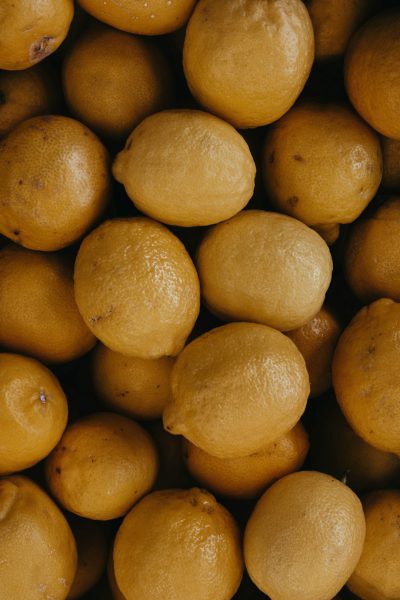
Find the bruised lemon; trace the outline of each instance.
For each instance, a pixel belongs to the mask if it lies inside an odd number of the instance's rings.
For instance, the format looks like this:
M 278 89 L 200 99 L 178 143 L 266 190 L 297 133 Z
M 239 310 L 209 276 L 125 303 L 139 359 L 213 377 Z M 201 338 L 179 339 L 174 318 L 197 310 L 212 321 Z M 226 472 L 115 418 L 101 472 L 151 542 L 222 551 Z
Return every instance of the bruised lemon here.
M 74 13 L 74 5 L 73 0 L 42 0 L 38 2 L 34 0 L 21 0 L 17 2 L 13 0 L 2 0 L 0 8 L 0 17 L 2 34 L 0 44 L 0 69 L 13 70 L 21 70 L 26 69 L 41 61 L 55 51 L 64 40 L 67 35 Z

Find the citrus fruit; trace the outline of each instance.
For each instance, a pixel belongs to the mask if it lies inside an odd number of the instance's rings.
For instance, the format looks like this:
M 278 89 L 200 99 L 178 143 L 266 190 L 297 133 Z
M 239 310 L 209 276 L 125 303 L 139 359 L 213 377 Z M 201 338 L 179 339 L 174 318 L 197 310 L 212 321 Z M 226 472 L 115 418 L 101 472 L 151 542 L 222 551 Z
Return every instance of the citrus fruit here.
M 240 583 L 243 569 L 239 533 L 238 529 L 231 515 L 222 505 L 218 504 L 213 496 L 205 491 L 196 488 L 189 490 L 169 490 L 152 493 L 143 499 L 125 518 L 117 534 L 114 546 L 113 557 L 115 577 L 117 585 L 126 600 L 141 598 L 148 600 L 224 600 L 233 597 Z
M 332 261 L 328 247 L 321 237 L 298 220 L 280 214 L 258 210 L 248 210 L 240 213 L 226 222 L 216 225 L 207 232 L 198 250 L 197 262 L 203 298 L 211 311 L 225 320 L 256 321 L 284 331 L 302 327 L 321 309 L 331 279 Z
M 309 391 L 309 382 L 304 360 L 294 343 L 281 333 L 269 327 L 253 323 L 232 323 L 207 332 L 190 343 L 179 355 L 172 371 L 172 402 L 166 405 L 163 417 L 164 426 L 170 433 L 183 435 L 195 445 L 212 455 L 222 459 L 241 457 L 260 451 L 293 428 L 304 411 Z
M 271 486 L 259 500 L 246 526 L 244 541 L 244 553 L 247 570 L 254 583 L 269 597 L 279 600 L 309 600 L 325 600 L 333 597 L 343 586 L 354 570 L 361 555 L 365 536 L 365 521 L 361 503 L 356 495 L 341 482 L 327 475 L 316 472 L 304 471 L 288 475 Z
M 187 81 L 193 95 L 207 110 L 218 115 L 239 128 L 257 127 L 277 120 L 292 106 L 302 90 L 310 71 L 314 56 L 314 39 L 312 25 L 306 8 L 301 0 L 205 0 L 199 0 L 187 26 L 183 55 L 183 64 Z
M 193 327 L 199 312 L 199 283 L 196 270 L 182 243 L 167 228 L 149 219 L 139 217 L 106 221 L 85 238 L 80 248 L 75 265 L 75 296 L 78 307 L 89 329 L 107 346 L 114 351 L 143 358 L 157 358 L 167 355 L 173 356 L 179 353 Z
M 156 449 L 150 436 L 134 421 L 125 417 L 111 413 L 94 413 L 77 421 L 68 427 L 55 449 L 46 462 L 46 477 L 51 492 L 64 508 L 82 517 L 98 520 L 110 520 L 124 515 L 153 485 L 157 474 L 158 460 Z
M 229 124 L 210 114 L 195 110 L 172 110 L 155 114 L 147 118 L 136 128 L 128 139 L 124 149 L 118 155 L 113 166 L 113 173 L 117 180 L 124 184 L 127 193 L 138 209 L 151 217 L 168 224 L 190 227 L 213 224 L 228 219 L 242 209 L 250 200 L 254 189 L 255 165 L 248 146 L 240 134 Z

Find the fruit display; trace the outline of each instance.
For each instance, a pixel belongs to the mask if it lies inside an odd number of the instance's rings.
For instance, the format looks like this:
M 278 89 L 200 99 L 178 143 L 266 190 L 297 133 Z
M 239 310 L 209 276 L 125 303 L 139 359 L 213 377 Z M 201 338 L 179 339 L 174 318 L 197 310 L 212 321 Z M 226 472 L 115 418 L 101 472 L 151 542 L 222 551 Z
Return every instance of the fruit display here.
M 0 600 L 400 600 L 400 7 L 397 0 L 0 0 Z

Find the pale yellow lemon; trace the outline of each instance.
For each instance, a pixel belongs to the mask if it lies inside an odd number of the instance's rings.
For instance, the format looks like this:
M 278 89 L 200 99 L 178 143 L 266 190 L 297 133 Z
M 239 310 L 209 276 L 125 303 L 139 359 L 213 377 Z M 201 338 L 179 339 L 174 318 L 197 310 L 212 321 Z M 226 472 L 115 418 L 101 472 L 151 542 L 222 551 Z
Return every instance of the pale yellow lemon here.
M 226 320 L 256 321 L 284 331 L 302 327 L 320 310 L 330 283 L 332 270 L 332 259 L 327 245 L 318 234 L 296 219 L 280 214 L 258 210 L 247 210 L 240 213 L 226 222 L 216 225 L 207 232 L 198 249 L 197 262 L 203 298 L 211 311 Z
M 341 482 L 327 475 L 316 472 L 304 471 L 283 477 L 267 490 L 258 502 L 246 526 L 244 541 L 244 553 L 247 570 L 254 583 L 268 596 L 277 600 L 327 600 L 339 592 L 354 570 L 361 555 L 365 536 L 365 521 L 361 502 L 355 494 Z
M 286 433 L 297 423 L 304 410 L 309 392 L 309 380 L 304 360 L 294 343 L 280 332 L 264 325 L 252 323 L 232 323 L 207 332 L 192 342 L 179 354 L 172 373 L 172 390 L 173 400 L 166 406 L 163 417 L 164 426 L 170 433 L 183 435 L 194 444 L 208 453 L 223 459 L 241 457 L 260 451 Z
M 243 138 L 231 125 L 216 117 L 202 111 L 181 109 L 161 112 L 148 117 L 130 135 L 124 148 L 118 155 L 113 165 L 113 173 L 117 180 L 124 184 L 127 193 L 138 209 L 151 217 L 168 224 L 191 227 L 213 224 L 227 219 L 237 213 L 248 203 L 254 191 L 255 164 L 247 144 Z

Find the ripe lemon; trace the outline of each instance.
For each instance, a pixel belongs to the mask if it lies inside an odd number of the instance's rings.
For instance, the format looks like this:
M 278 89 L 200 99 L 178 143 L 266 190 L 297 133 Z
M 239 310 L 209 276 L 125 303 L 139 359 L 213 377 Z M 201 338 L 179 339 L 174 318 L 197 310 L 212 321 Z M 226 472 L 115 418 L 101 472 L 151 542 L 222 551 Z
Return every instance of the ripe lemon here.
M 197 263 L 204 300 L 213 313 L 227 320 L 256 321 L 284 331 L 298 328 L 304 325 L 320 310 L 331 279 L 332 261 L 328 247 L 321 237 L 298 220 L 275 213 L 249 209 L 240 213 L 231 219 L 210 229 L 200 244 L 197 257 Z
M 380 299 L 359 311 L 340 337 L 335 353 L 332 367 L 333 383 L 338 402 L 346 418 L 356 433 L 372 446 L 384 451 L 400 454 L 400 407 L 397 399 L 400 388 L 400 374 L 397 366 L 400 355 L 398 340 L 400 333 L 400 304 L 388 299 Z
M 35 252 L 13 245 L 7 245 L 0 250 L 0 344 L 8 350 L 30 355 L 43 361 L 51 363 L 67 362 L 76 359 L 90 350 L 95 344 L 95 338 L 85 324 L 75 303 L 73 287 L 72 268 L 68 260 L 56 253 Z
M 270 444 L 264 449 L 250 455 L 237 458 L 223 459 L 213 456 L 202 450 L 187 440 L 184 440 L 183 450 L 186 466 L 192 477 L 204 487 L 219 495 L 239 499 L 250 499 L 259 497 L 266 488 L 278 479 L 300 468 L 304 461 L 309 448 L 308 437 L 304 428 L 299 422 L 294 428 Z
M 233 597 L 239 586 L 243 569 L 239 533 L 231 514 L 207 492 L 195 488 L 190 490 L 170 490 L 152 493 L 142 500 L 125 518 L 117 534 L 114 546 L 113 557 L 115 577 L 117 585 L 126 600 L 211 600 L 226 600 Z
M 400 492 L 396 490 L 383 490 L 367 494 L 363 500 L 366 523 L 366 537 L 363 551 L 359 562 L 348 582 L 348 588 L 362 600 L 381 600 L 394 599 L 400 597 L 400 584 L 398 576 L 400 565 L 400 545 L 398 532 L 399 528 L 400 500 Z
M 78 0 L 83 9 L 97 19 L 111 26 L 124 31 L 145 35 L 158 35 L 168 33 L 176 30 L 183 26 L 187 20 L 196 0 L 148 0 L 141 2 L 134 0 L 92 0 Z
M 339 319 L 335 313 L 330 307 L 324 305 L 318 313 L 307 323 L 303 327 L 291 331 L 287 333 L 288 337 L 295 343 L 305 360 L 310 380 L 310 393 L 311 397 L 319 396 L 331 387 L 331 366 L 336 345 L 342 330 L 342 327 Z
M 150 114 L 167 107 L 172 99 L 172 72 L 165 57 L 152 42 L 114 29 L 97 25 L 89 29 L 75 42 L 64 61 L 62 70 L 63 86 L 66 100 L 73 114 L 90 127 L 105 137 L 118 139 L 125 138 L 140 121 Z
M 58 98 L 58 89 L 54 84 L 53 73 L 47 69 L 43 64 L 39 64 L 31 68 L 21 71 L 3 71 L 0 75 L 0 136 L 2 137 L 9 133 L 13 128 L 21 122 L 29 118 L 42 114 L 50 114 L 55 110 Z
M 346 279 L 354 293 L 364 304 L 380 298 L 391 298 L 400 302 L 400 249 L 398 245 L 398 240 L 400 232 L 400 197 L 392 197 L 387 200 L 376 210 L 371 214 L 354 224 L 349 236 L 345 256 L 345 265 Z
M 78 240 L 93 226 L 103 213 L 110 190 L 110 182 L 107 151 L 97 137 L 87 128 L 76 120 L 62 116 L 39 116 L 20 123 L 0 144 L 0 201 L 2 209 L 0 215 L 0 232 L 14 241 L 30 249 L 46 251 L 57 250 L 67 246 Z
M 352 103 L 363 119 L 379 132 L 388 137 L 400 140 L 400 125 L 398 117 L 398 109 L 400 101 L 400 82 L 396 74 L 396 66 L 400 59 L 400 10 L 396 8 L 391 10 L 384 11 L 368 21 L 355 35 L 350 44 L 346 55 L 344 76 L 348 95 Z
M 78 253 L 75 266 L 75 296 L 78 307 L 88 327 L 106 346 L 117 352 L 146 359 L 178 354 L 192 329 L 199 312 L 199 283 L 196 270 L 182 243 L 168 229 L 152 220 L 140 218 L 108 220 L 85 238 Z
M 116 411 L 138 419 L 155 419 L 161 417 L 166 404 L 171 400 L 171 388 L 170 381 L 172 368 L 174 364 L 174 359 L 170 357 L 163 357 L 156 359 L 143 359 L 136 357 L 130 357 L 114 352 L 102 344 L 98 344 L 94 352 L 92 366 L 93 380 L 98 397 L 109 407 Z
M 50 490 L 64 508 L 82 517 L 99 520 L 110 520 L 124 515 L 153 485 L 157 476 L 158 460 L 157 453 L 152 439 L 141 427 L 132 420 L 112 413 L 96 413 L 81 419 L 69 426 L 53 452 L 46 461 L 46 477 Z
M 172 373 L 172 402 L 167 405 L 163 416 L 164 426 L 170 433 L 183 435 L 199 448 L 219 458 L 233 458 L 246 456 L 261 450 L 294 427 L 304 410 L 309 392 L 309 382 L 304 360 L 294 343 L 281 333 L 267 326 L 251 323 L 233 323 L 212 330 L 193 341 L 179 354 Z
M 370 15 L 378 4 L 377 0 L 340 0 L 304 0 L 310 15 L 314 30 L 315 38 L 315 54 L 316 60 L 321 61 L 335 60 L 339 59 L 344 55 L 351 36 Z
M 300 0 L 200 0 L 197 4 L 186 30 L 183 54 L 183 65 L 188 84 L 195 98 L 206 108 L 239 128 L 257 127 L 277 120 L 292 106 L 302 90 L 310 71 L 314 56 L 314 39 L 312 25 L 306 8 Z
M 361 555 L 365 536 L 365 521 L 361 503 L 356 495 L 340 481 L 321 473 L 305 471 L 288 475 L 271 486 L 259 500 L 246 526 L 244 541 L 244 553 L 247 570 L 254 583 L 267 595 L 278 600 L 327 600 L 339 592 L 354 570 Z
M 45 367 L 36 360 L 14 354 L 0 353 L 0 475 L 26 469 L 35 464 L 47 456 L 53 449 L 61 437 L 67 424 L 68 410 L 67 399 L 56 377 Z
M 242 209 L 250 200 L 254 189 L 255 165 L 249 149 L 244 139 L 231 125 L 214 116 L 201 111 L 189 110 L 173 110 L 155 114 L 147 118 L 136 128 L 128 139 L 125 148 L 118 155 L 113 166 L 113 173 L 117 180 L 124 184 L 127 193 L 138 209 L 151 217 L 168 224 L 189 227 L 212 224 L 228 219 Z
M 313 416 L 308 425 L 311 443 L 307 463 L 313 469 L 327 473 L 346 482 L 346 484 L 358 493 L 374 489 L 381 489 L 399 480 L 400 476 L 400 459 L 394 454 L 381 451 L 368 444 L 359 437 L 348 424 L 333 395 L 325 396 L 313 412 Z
M 268 131 L 263 154 L 263 171 L 265 184 L 268 196 L 278 210 L 297 218 L 312 227 L 321 228 L 354 221 L 362 212 L 375 195 L 382 177 L 382 161 L 379 137 L 357 114 L 345 107 L 331 104 L 320 104 L 306 100 L 292 109 Z
M 77 565 L 77 554 L 75 541 L 69 525 L 60 510 L 44 491 L 26 477 L 15 475 L 0 479 L 0 569 L 1 595 L 4 600 L 43 600 L 47 597 L 56 600 L 66 600 L 74 579 Z

